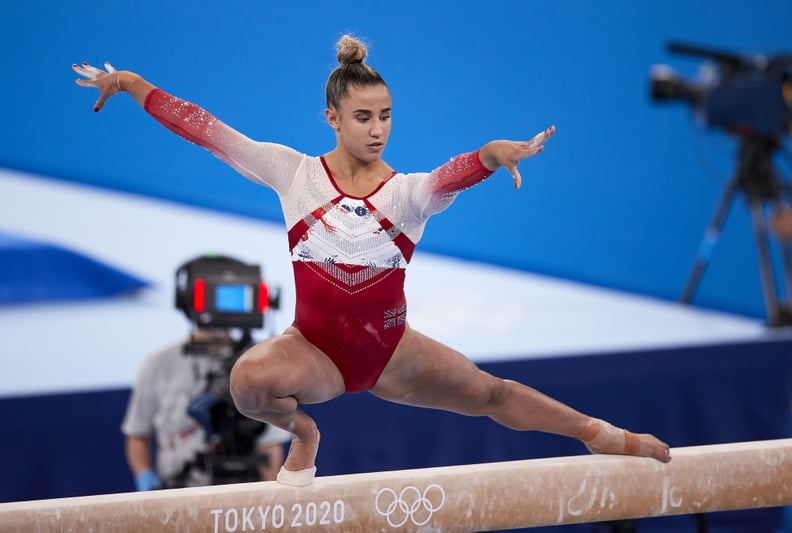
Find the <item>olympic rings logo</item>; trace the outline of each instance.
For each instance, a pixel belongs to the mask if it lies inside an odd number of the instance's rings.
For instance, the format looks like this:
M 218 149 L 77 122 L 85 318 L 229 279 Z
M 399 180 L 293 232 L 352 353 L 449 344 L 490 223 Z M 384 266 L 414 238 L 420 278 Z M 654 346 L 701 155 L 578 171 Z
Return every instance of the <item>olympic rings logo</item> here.
M 434 513 L 441 509 L 445 502 L 445 494 L 443 488 L 436 484 L 431 484 L 422 492 L 414 486 L 405 486 L 398 495 L 392 488 L 380 489 L 375 499 L 375 508 L 380 515 L 385 516 L 389 524 L 395 528 L 399 528 L 410 520 L 414 525 L 419 526 L 427 524 L 431 519 Z

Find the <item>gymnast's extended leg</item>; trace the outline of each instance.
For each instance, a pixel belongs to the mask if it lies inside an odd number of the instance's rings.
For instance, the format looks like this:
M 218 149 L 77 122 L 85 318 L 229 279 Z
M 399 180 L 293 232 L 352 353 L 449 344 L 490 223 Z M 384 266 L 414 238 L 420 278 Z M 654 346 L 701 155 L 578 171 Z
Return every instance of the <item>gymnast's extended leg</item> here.
M 381 398 L 403 404 L 435 408 L 476 416 L 488 416 L 500 424 L 516 430 L 534 430 L 567 436 L 583 441 L 592 452 L 648 456 L 664 462 L 671 460 L 668 446 L 651 435 L 645 434 L 638 435 L 612 426 L 604 421 L 591 418 L 534 389 L 514 381 L 497 378 L 481 370 L 462 354 L 414 330 L 408 328 L 392 359 L 371 392 Z

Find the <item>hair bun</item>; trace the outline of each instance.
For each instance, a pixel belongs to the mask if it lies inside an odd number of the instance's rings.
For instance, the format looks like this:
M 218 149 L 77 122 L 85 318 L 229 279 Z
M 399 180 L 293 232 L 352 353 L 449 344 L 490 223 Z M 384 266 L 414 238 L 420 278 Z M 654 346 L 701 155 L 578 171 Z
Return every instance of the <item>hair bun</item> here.
M 342 65 L 362 63 L 367 54 L 367 49 L 365 45 L 357 39 L 349 35 L 344 35 L 337 44 L 337 60 Z

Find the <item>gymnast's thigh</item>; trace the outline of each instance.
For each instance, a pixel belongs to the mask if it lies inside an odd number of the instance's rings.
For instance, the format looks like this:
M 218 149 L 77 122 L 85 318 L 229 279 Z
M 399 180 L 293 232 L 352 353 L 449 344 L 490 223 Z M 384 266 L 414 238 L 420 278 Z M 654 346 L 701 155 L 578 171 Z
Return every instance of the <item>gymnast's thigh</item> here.
M 463 354 L 439 342 L 408 327 L 391 360 L 370 392 L 379 397 L 387 400 L 411 405 L 443 409 L 472 414 L 476 414 L 479 408 L 490 401 L 495 394 L 503 387 L 503 381 L 481 370 Z
M 344 380 L 332 360 L 319 349 L 311 343 L 295 327 L 288 327 L 283 334 L 269 338 L 258 343 L 245 352 L 236 364 L 232 373 L 237 377 L 248 381 L 250 386 L 265 389 L 272 395 L 278 397 L 294 396 L 300 403 L 307 404 L 327 401 L 344 393 L 345 387 Z

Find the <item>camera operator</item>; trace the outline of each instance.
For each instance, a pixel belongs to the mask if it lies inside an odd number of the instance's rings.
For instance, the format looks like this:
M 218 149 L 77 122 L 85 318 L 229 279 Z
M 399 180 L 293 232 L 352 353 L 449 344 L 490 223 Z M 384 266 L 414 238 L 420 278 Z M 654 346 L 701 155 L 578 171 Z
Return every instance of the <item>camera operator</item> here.
M 229 321 L 216 320 L 224 325 L 201 324 L 184 294 L 197 271 L 204 267 L 200 281 L 204 284 L 206 269 L 233 278 L 239 267 L 251 267 L 226 257 L 200 257 L 182 266 L 177 272 L 177 307 L 183 311 L 195 326 L 187 342 L 177 342 L 150 355 L 145 359 L 132 392 L 122 426 L 126 438 L 125 449 L 126 459 L 139 491 L 160 488 L 172 488 L 275 479 L 284 458 L 284 445 L 292 435 L 276 427 L 252 420 L 238 413 L 234 407 L 228 389 L 229 372 L 234 362 L 253 341 L 248 327 L 229 327 Z M 240 322 L 250 322 L 244 317 Z

